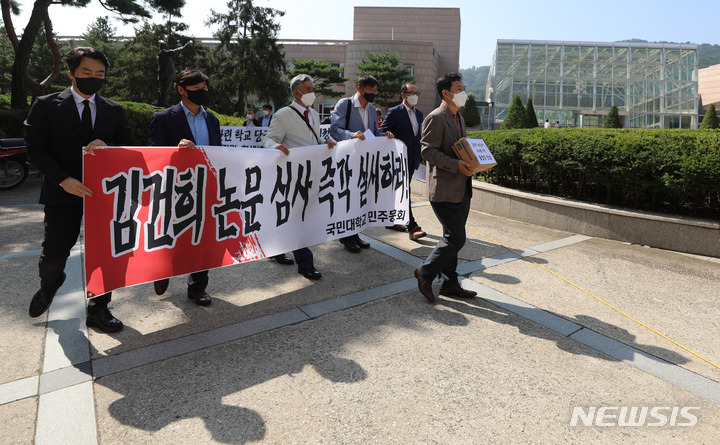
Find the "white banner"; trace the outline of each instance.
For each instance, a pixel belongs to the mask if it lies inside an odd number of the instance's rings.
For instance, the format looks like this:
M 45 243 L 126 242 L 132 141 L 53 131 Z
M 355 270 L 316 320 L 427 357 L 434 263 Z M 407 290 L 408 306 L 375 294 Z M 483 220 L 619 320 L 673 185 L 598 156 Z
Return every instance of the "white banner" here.
M 221 140 L 222 146 L 229 147 L 263 148 L 262 142 L 268 130 L 268 127 L 249 127 L 221 126 Z M 320 132 L 321 138 L 328 139 L 330 124 L 320 125 Z

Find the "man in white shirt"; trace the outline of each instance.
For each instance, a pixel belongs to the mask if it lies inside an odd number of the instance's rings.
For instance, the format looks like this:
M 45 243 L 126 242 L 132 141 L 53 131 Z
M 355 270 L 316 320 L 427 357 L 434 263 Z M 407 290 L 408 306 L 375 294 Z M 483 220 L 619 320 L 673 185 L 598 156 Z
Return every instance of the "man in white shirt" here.
M 315 101 L 314 85 L 311 77 L 306 74 L 300 74 L 291 79 L 290 86 L 294 99 L 292 104 L 281 109 L 274 115 L 263 143 L 265 148 L 277 149 L 288 155 L 290 149 L 298 147 L 326 144 L 330 150 L 337 144 L 333 139 L 323 139 L 319 130 L 319 115 L 311 106 Z M 321 273 L 314 267 L 313 254 L 309 248 L 305 247 L 292 252 L 298 267 L 298 272 L 308 279 L 315 280 L 321 278 Z
M 361 75 L 356 82 L 357 93 L 351 97 L 341 99 L 336 105 L 331 118 L 330 136 L 338 141 L 353 139 L 365 140 L 364 131 L 370 131 L 374 136 L 386 135 L 389 139 L 394 137 L 391 132 L 381 133 L 377 126 L 377 117 L 375 109 L 371 102 L 376 98 L 379 83 L 372 75 Z M 365 248 L 369 248 L 370 244 L 364 241 L 356 234 L 339 239 L 347 251 L 357 253 Z

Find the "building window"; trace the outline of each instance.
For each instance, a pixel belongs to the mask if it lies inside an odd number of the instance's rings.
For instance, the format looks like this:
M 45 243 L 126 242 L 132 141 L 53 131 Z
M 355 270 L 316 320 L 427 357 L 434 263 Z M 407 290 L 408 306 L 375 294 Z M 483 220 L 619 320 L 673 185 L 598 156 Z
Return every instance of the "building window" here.
M 405 68 L 408 73 L 410 76 L 414 76 L 414 65 L 405 65 Z
M 331 66 L 341 68 L 340 77 L 345 77 L 345 64 L 343 63 L 330 63 Z

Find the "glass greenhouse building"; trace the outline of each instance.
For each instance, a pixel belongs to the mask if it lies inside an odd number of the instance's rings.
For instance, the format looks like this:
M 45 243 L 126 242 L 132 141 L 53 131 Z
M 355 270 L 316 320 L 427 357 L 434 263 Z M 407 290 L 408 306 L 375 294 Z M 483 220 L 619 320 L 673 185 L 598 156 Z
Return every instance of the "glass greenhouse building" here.
M 511 40 L 498 40 L 486 87 L 486 100 L 492 105 L 495 127 L 504 120 L 514 96 L 519 94 L 524 105 L 531 96 L 540 125 L 547 119 L 552 124 L 559 122 L 561 126 L 590 127 L 601 127 L 612 105 L 617 105 L 624 128 L 698 128 L 698 62 L 697 45 L 625 42 L 578 42 Z

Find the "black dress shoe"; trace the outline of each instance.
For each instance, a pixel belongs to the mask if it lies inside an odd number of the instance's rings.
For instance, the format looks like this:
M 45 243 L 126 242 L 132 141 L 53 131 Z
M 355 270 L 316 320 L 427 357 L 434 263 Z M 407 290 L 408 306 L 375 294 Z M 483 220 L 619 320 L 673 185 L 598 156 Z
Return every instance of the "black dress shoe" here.
M 298 273 L 303 275 L 306 278 L 312 280 L 317 280 L 321 278 L 322 276 L 320 272 L 316 269 L 314 267 L 310 269 L 306 269 L 299 266 L 298 267 Z
M 212 301 L 210 296 L 204 291 L 200 291 L 200 292 L 188 290 L 188 298 L 194 301 L 196 305 L 201 306 L 209 306 Z
M 42 288 L 36 292 L 31 300 L 29 308 L 29 315 L 34 318 L 43 314 L 49 307 L 57 291 L 64 282 L 66 278 L 66 274 L 63 272 L 56 283 L 50 288 Z
M 363 240 L 357 234 L 355 235 L 354 236 L 354 240 L 355 242 L 360 248 L 365 249 L 369 248 L 371 244 Z
M 155 281 L 154 280 L 153 286 L 154 284 L 154 290 L 157 295 L 163 295 L 167 289 L 169 285 L 169 279 L 163 279 Z
M 361 250 L 360 246 L 356 243 L 354 237 L 348 237 L 346 238 L 342 238 L 339 240 L 341 244 L 343 244 L 346 250 L 353 253 L 357 253 L 361 251 Z
M 120 331 L 124 326 L 122 322 L 114 317 L 106 307 L 94 313 L 88 313 L 86 319 L 86 326 L 91 327 L 95 327 L 106 333 Z
M 292 258 L 291 258 L 287 255 L 283 253 L 272 257 L 274 259 L 279 263 L 285 265 L 292 265 L 294 262 Z
M 433 293 L 432 287 L 432 283 L 420 275 L 419 271 L 417 268 L 414 273 L 416 278 L 418 282 L 418 288 L 422 295 L 430 302 L 435 302 L 435 297 Z
M 454 284 L 456 285 L 446 288 L 440 288 L 440 294 L 445 296 L 449 296 L 459 298 L 471 298 L 476 296 L 477 294 L 476 292 L 463 289 L 459 284 Z

